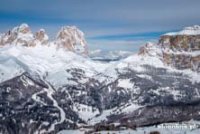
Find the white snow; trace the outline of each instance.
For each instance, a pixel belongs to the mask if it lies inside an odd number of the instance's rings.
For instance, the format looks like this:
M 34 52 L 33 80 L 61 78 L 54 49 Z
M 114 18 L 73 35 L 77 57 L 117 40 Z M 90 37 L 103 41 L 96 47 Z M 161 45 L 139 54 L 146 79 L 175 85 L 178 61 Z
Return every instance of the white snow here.
M 123 108 L 121 112 L 126 113 L 130 113 L 142 107 L 143 106 L 141 106 L 137 104 L 132 103 L 127 106 Z
M 78 113 L 79 117 L 83 119 L 84 121 L 88 121 L 89 119 L 93 118 L 100 113 L 98 109 L 96 108 L 91 107 L 93 106 L 89 106 L 82 104 L 75 103 L 73 106 L 73 110 L 77 113 Z
M 102 121 L 107 120 L 107 118 L 106 117 L 112 114 L 112 113 L 114 109 L 110 109 L 108 110 L 104 110 L 101 114 L 101 115 L 91 119 L 91 120 L 88 121 L 88 124 L 92 124 L 90 125 L 98 123 Z
M 80 130 L 65 130 L 58 132 L 58 134 L 85 134 L 85 132 Z
M 134 111 L 142 107 L 142 106 L 139 105 L 132 102 L 130 102 L 123 106 L 110 109 L 104 110 L 103 111 L 101 114 L 101 115 L 95 117 L 90 119 L 88 122 L 88 124 L 92 124 L 90 125 L 98 123 L 102 121 L 106 121 L 107 120 L 107 116 L 109 116 L 113 114 L 125 113 L 129 113 Z
M 114 51 L 110 51 L 106 52 L 99 49 L 95 50 L 91 50 L 89 53 L 89 55 L 92 59 L 97 60 L 102 60 L 106 59 L 113 60 L 122 59 L 127 57 L 133 54 L 133 52 L 129 51 L 120 51 L 122 50 Z
M 25 72 L 25 69 L 20 65 L 16 63 L 19 61 L 15 61 L 17 60 L 13 57 L 2 56 L 0 59 L 0 82 L 5 81 L 21 74 L 24 72 Z
M 91 59 L 76 54 L 72 52 L 67 51 L 60 49 L 56 49 L 55 45 L 46 46 L 42 45 L 38 45 L 35 47 L 28 48 L 30 47 L 15 46 L 11 45 L 11 46 L 0 47 L 0 82 L 5 81 L 21 74 L 25 72 L 28 72 L 32 74 L 37 74 L 44 77 L 52 84 L 57 88 L 64 85 L 67 83 L 74 85 L 78 84 L 76 82 L 68 79 L 72 78 L 71 74 L 66 71 L 66 69 L 77 68 L 81 69 L 85 71 L 85 76 L 89 78 L 93 77 L 99 80 L 99 81 L 108 83 L 112 81 L 117 79 L 117 75 L 116 68 L 120 71 L 124 71 L 124 69 L 129 68 L 138 72 L 145 72 L 146 68 L 142 67 L 142 65 L 147 65 L 164 68 L 168 69 L 168 71 L 176 72 L 180 72 L 190 77 L 193 82 L 199 82 L 199 74 L 190 70 L 177 70 L 173 68 L 167 66 L 163 64 L 162 60 L 157 56 L 141 56 L 136 54 L 128 57 L 126 59 L 114 62 L 104 63 L 96 61 L 92 61 Z M 125 80 L 123 81 L 119 81 L 119 86 L 129 88 L 133 86 L 129 80 Z M 87 82 L 87 79 L 81 79 L 82 84 L 83 83 Z M 149 79 L 151 77 L 144 76 Z M 143 75 L 139 77 L 144 77 Z
M 137 76 L 141 78 L 144 78 L 149 80 L 153 80 L 151 76 L 144 74 L 138 74 Z
M 54 90 L 48 82 L 45 83 L 48 85 L 48 88 L 44 88 L 44 91 L 36 92 L 38 93 L 33 94 L 32 98 L 38 102 L 44 104 L 42 105 L 46 105 L 44 102 L 39 99 L 37 95 L 43 92 L 46 92 L 49 99 L 51 99 L 53 103 L 53 106 L 57 108 L 60 112 L 59 116 L 60 120 L 55 122 L 51 124 L 47 131 L 48 132 L 54 131 L 55 130 L 55 126 L 58 124 L 60 124 L 64 122 L 65 121 L 69 121 L 67 122 L 73 123 L 73 121 L 69 119 L 68 120 L 65 116 L 65 113 L 63 109 L 59 106 L 57 102 L 53 97 L 54 96 L 52 96 L 55 91 Z M 46 130 L 43 130 L 37 133 L 44 133 L 42 132 L 46 133 Z
M 172 32 L 164 34 L 165 35 L 171 36 L 180 35 L 199 35 L 200 33 L 200 26 L 199 25 L 195 25 L 191 27 L 187 27 L 180 31 L 176 32 Z
M 49 88 L 47 89 L 48 88 L 44 88 L 44 91 L 46 91 L 47 95 L 49 98 L 50 99 L 53 101 L 53 106 L 59 109 L 60 113 L 60 121 L 56 122 L 53 124 L 51 124 L 51 127 L 47 130 L 50 132 L 55 130 L 55 125 L 60 124 L 66 120 L 71 123 L 72 123 L 74 122 L 69 119 L 66 119 L 64 110 L 59 106 L 57 102 L 53 97 L 54 96 L 52 96 L 55 91 L 54 90 L 51 86 L 50 83 L 49 85 L 47 81 L 46 84 L 47 84 Z
M 133 88 L 134 84 L 134 83 L 131 82 L 130 79 L 119 79 L 118 82 L 118 87 L 123 87 L 121 88 L 129 89 Z
M 48 105 L 42 101 L 39 97 L 38 95 L 44 93 L 46 91 L 41 90 L 43 91 L 40 91 L 32 95 L 32 99 L 39 103 L 43 104 L 44 105 Z
M 95 62 L 87 58 L 85 58 L 72 52 L 62 50 L 62 49 L 57 50 L 55 46 L 53 45 L 49 46 L 45 46 L 39 45 L 38 46 L 31 48 L 19 46 L 8 46 L 0 48 L 0 75 L 3 77 L 0 77 L 0 82 L 10 79 L 15 76 L 22 74 L 24 72 L 35 73 L 46 77 L 46 79 L 57 86 L 61 86 L 67 82 L 68 82 L 68 78 L 71 78 L 71 75 L 65 70 L 68 69 L 75 68 L 79 68 L 84 70 L 86 76 L 91 77 L 97 74 L 98 73 L 104 72 L 110 64 L 103 63 L 99 62 Z M 85 80 L 81 81 L 84 82 Z

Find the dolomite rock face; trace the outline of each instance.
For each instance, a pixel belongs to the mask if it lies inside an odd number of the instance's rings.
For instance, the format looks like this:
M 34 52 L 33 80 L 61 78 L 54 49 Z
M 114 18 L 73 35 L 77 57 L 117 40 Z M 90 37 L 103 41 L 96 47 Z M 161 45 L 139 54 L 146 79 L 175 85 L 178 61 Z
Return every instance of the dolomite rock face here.
M 160 48 L 155 44 L 150 42 L 146 43 L 143 47 L 141 47 L 138 54 L 144 56 L 156 56 L 161 54 Z
M 177 68 L 178 69 L 191 69 L 195 71 L 200 71 L 200 35 L 165 35 L 160 37 L 159 43 L 161 46 L 163 53 L 163 60 L 167 65 L 171 65 Z
M 1 46 L 8 45 L 16 45 L 29 46 L 30 42 L 34 39 L 33 35 L 28 25 L 27 24 L 23 24 L 19 26 L 14 28 L 1 36 Z
M 40 29 L 37 33 L 36 31 L 35 38 L 35 39 L 39 41 L 43 44 L 47 44 L 49 39 L 49 38 L 44 29 Z
M 34 38 L 34 39 L 29 42 L 29 46 L 34 47 L 37 45 L 48 45 L 49 41 L 48 43 L 49 39 L 49 38 L 44 29 L 41 29 L 35 33 Z
M 21 25 L 16 27 L 4 34 L 0 35 L 0 46 L 11 45 L 16 45 L 28 47 L 34 47 L 38 45 L 56 45 L 60 50 L 60 48 L 64 49 L 68 51 L 72 51 L 76 53 L 87 55 L 88 54 L 87 45 L 86 41 L 85 40 L 84 33 L 74 26 L 70 26 L 62 27 L 60 31 L 58 33 L 55 41 L 49 41 L 49 38 L 44 29 L 40 29 L 39 31 L 34 34 L 32 32 L 30 28 L 27 24 L 21 24 Z
M 183 29 L 184 30 L 178 32 L 168 33 L 164 35 L 161 36 L 157 44 L 149 43 L 148 43 L 142 47 L 140 49 L 138 54 L 140 55 L 147 56 L 145 55 L 152 56 L 158 56 L 165 64 L 176 68 L 177 69 L 191 69 L 191 70 L 199 72 L 200 70 L 200 26 L 194 25 L 196 26 L 191 27 L 187 27 Z
M 161 36 L 161 37 L 159 41 L 159 45 L 160 44 L 165 48 L 172 49 L 170 50 L 177 51 L 183 51 L 188 52 L 199 51 L 200 49 L 200 35 L 171 35 L 173 36 L 169 35 L 165 35 Z
M 87 54 L 88 52 L 86 43 L 83 32 L 78 29 L 78 28 L 74 26 L 70 27 L 69 26 L 65 27 L 62 27 L 60 31 L 58 32 L 57 37 L 55 42 L 58 46 L 60 49 L 60 47 L 70 51 L 75 51 L 79 53 Z
M 141 55 L 145 55 L 149 53 L 149 48 L 153 46 L 148 45 L 150 44 L 148 43 L 146 44 L 139 49 L 139 53 L 137 54 Z

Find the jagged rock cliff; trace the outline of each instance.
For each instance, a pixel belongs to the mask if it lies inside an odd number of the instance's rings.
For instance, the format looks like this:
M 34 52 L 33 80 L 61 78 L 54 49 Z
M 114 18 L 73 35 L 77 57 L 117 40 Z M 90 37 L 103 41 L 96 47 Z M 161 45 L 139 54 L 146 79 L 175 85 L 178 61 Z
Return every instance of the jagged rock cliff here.
M 55 42 L 58 46 L 63 48 L 67 50 L 74 51 L 80 53 L 87 54 L 88 52 L 85 38 L 84 37 L 84 33 L 78 29 L 74 26 L 70 27 L 68 26 L 66 27 L 62 27 L 60 31 L 58 32 L 57 37 Z
M 30 28 L 27 24 L 21 24 L 21 25 L 14 28 L 6 33 L 1 35 L 0 38 L 0 46 L 11 45 L 16 45 L 30 47 L 34 47 L 37 45 L 55 45 L 58 49 L 60 48 L 64 49 L 68 51 L 72 51 L 77 53 L 87 55 L 88 51 L 87 49 L 87 45 L 83 32 L 78 29 L 78 28 L 74 26 L 70 26 L 62 27 L 60 31 L 58 33 L 55 41 L 49 41 L 49 38 L 44 29 L 40 29 L 39 31 L 34 34 L 32 32 Z
M 1 36 L 1 44 L 0 44 L 1 46 L 8 45 L 15 45 L 30 46 L 31 42 L 33 41 L 34 37 L 28 25 L 27 24 L 23 24 L 19 26 L 14 28 Z
M 142 47 L 140 49 L 138 54 L 141 55 L 158 56 L 166 65 L 174 67 L 181 70 L 186 69 L 191 69 L 191 70 L 199 72 L 200 70 L 200 26 L 194 26 L 192 27 L 188 27 L 179 32 L 169 33 L 166 34 L 161 36 L 158 42 L 158 44 L 148 43 Z
M 191 69 L 195 71 L 200 71 L 200 26 L 195 26 L 191 27 L 188 27 L 181 31 L 176 33 L 169 33 L 162 36 L 161 37 L 159 41 L 159 46 L 160 44 L 163 51 L 163 60 L 167 65 L 171 65 L 179 69 Z

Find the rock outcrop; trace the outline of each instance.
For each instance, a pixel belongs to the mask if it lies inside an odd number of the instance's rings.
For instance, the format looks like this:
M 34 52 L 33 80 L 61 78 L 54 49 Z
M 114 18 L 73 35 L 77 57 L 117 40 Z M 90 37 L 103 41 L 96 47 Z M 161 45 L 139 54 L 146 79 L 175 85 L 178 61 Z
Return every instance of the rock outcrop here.
M 62 27 L 60 31 L 58 32 L 57 37 L 55 43 L 59 45 L 57 46 L 60 47 L 70 51 L 75 51 L 79 53 L 83 53 L 86 54 L 88 53 L 87 48 L 86 42 L 84 37 L 84 33 L 77 28 L 78 27 L 72 26 L 73 27 L 66 26 L 68 27 Z
M 168 34 L 161 36 L 160 41 L 159 39 L 159 44 L 161 47 L 163 51 L 163 60 L 166 64 L 171 65 L 179 69 L 191 69 L 195 71 L 200 71 L 200 31 L 200 27 L 195 26 L 193 27 L 187 28 L 181 32 L 179 32 L 176 34 Z M 187 30 L 189 33 L 188 33 L 186 32 Z M 188 30 L 190 30 L 190 32 L 188 31 Z M 192 31 L 193 29 L 193 33 Z
M 37 40 L 43 44 L 47 44 L 49 40 L 49 38 L 44 29 L 40 29 L 37 33 L 36 31 L 35 38 L 35 40 Z
M 0 35 L 0 46 L 11 45 L 18 45 L 28 47 L 34 47 L 38 45 L 50 45 L 54 44 L 55 45 L 59 48 L 62 48 L 68 51 L 72 51 L 76 53 L 83 54 L 87 54 L 88 52 L 87 48 L 87 44 L 85 40 L 84 33 L 74 26 L 70 26 L 62 27 L 60 31 L 58 33 L 55 41 L 49 41 L 49 38 L 44 29 L 40 29 L 39 31 L 34 34 L 32 32 L 30 28 L 27 24 L 21 24 L 21 25 L 16 27 L 4 34 Z
M 161 52 L 157 45 L 153 43 L 149 42 L 147 43 L 142 47 L 140 49 L 138 53 L 139 55 L 146 56 L 153 56 L 160 55 Z
M 16 45 L 29 46 L 30 42 L 34 39 L 34 37 L 28 25 L 27 24 L 23 24 L 19 26 L 14 28 L 1 36 L 1 46 L 8 45 Z
M 140 49 L 139 54 L 140 55 L 146 55 L 150 56 L 155 55 L 160 57 L 166 65 L 172 66 L 178 69 L 191 69 L 191 70 L 199 72 L 200 70 L 200 26 L 192 26 L 194 27 L 189 27 L 185 28 L 181 31 L 180 32 L 168 33 L 160 37 L 158 44 L 147 43 L 147 44 Z

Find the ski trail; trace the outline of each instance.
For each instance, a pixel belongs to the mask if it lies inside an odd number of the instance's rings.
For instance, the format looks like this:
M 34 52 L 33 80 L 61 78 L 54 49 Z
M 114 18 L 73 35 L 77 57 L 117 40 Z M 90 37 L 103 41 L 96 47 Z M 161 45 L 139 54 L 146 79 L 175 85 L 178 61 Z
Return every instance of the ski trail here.
M 44 105 L 48 105 L 46 104 L 37 97 L 38 95 L 44 93 L 46 91 L 40 91 L 32 95 L 32 99 L 39 103 L 40 103 Z
M 44 88 L 44 90 L 47 94 L 47 95 L 53 102 L 53 106 L 57 108 L 60 112 L 60 120 L 59 121 L 52 124 L 48 130 L 50 132 L 55 130 L 55 126 L 58 124 L 60 124 L 64 122 L 65 120 L 71 123 L 73 123 L 73 121 L 68 119 L 66 119 L 65 115 L 66 115 L 63 109 L 58 105 L 57 101 L 53 98 L 53 94 L 55 91 L 54 90 L 48 82 L 46 82 L 44 83 L 48 85 L 48 88 Z
M 49 87 L 47 88 L 43 88 L 43 90 L 35 93 L 35 94 L 32 95 L 32 99 L 41 104 L 46 105 L 48 105 L 41 100 L 40 99 L 38 96 L 39 94 L 47 92 L 45 93 L 47 93 L 47 97 L 51 100 L 52 100 L 53 104 L 53 106 L 57 108 L 59 111 L 60 117 L 59 115 L 60 119 L 57 121 L 52 123 L 50 127 L 49 126 L 48 130 L 42 129 L 44 130 L 39 130 L 35 131 L 35 133 L 33 134 L 43 134 L 47 132 L 51 132 L 55 130 L 55 126 L 64 122 L 64 121 L 68 121 L 70 123 L 75 123 L 72 120 L 68 119 L 65 117 L 66 115 L 63 109 L 59 106 L 57 101 L 53 98 L 53 93 L 54 95 L 55 91 L 49 83 L 44 80 L 42 81 Z

